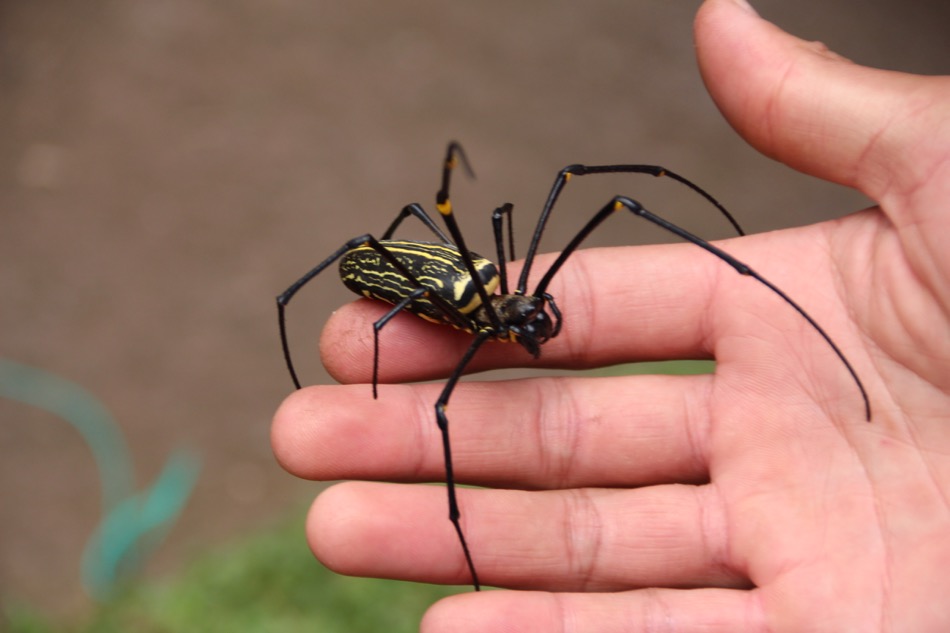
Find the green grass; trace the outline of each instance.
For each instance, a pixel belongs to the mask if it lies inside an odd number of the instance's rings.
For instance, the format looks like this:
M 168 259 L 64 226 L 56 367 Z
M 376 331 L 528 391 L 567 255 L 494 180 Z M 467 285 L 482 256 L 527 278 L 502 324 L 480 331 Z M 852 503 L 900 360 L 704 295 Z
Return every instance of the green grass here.
M 715 370 L 715 361 L 707 360 L 682 360 L 680 361 L 665 361 L 630 363 L 590 370 L 589 374 L 596 376 L 622 376 L 640 374 L 692 375 L 711 373 Z
M 401 582 L 343 577 L 331 572 L 315 561 L 304 541 L 302 520 L 299 516 L 278 528 L 229 547 L 205 554 L 171 579 L 139 583 L 124 588 L 109 602 L 100 606 L 85 622 L 70 625 L 50 622 L 30 610 L 6 608 L 0 629 L 14 633 L 175 633 L 187 631 L 226 632 L 261 631 L 271 633 L 310 633 L 415 632 L 426 608 L 440 598 L 466 589 Z

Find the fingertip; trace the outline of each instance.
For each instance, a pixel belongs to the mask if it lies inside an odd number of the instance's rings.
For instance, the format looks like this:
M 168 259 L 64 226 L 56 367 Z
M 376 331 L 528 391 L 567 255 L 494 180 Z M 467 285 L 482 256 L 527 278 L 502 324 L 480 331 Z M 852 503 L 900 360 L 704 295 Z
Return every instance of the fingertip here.
M 455 534 L 446 517 L 444 492 L 436 487 L 348 481 L 330 486 L 320 494 L 312 505 L 307 518 L 307 537 L 310 548 L 318 560 L 337 573 L 356 576 L 409 580 L 420 582 L 467 582 L 466 570 Z
M 359 485 L 348 482 L 331 486 L 321 492 L 316 498 L 311 506 L 306 519 L 306 531 L 308 544 L 315 557 L 328 568 L 338 573 L 348 574 L 355 567 L 360 568 L 364 566 L 363 558 L 366 548 L 359 545 L 365 519 L 365 503 L 361 497 Z
M 442 527 L 441 516 L 433 515 L 432 510 L 442 508 L 441 503 L 433 504 L 432 490 L 418 491 L 411 486 L 355 481 L 347 481 L 329 486 L 317 496 L 307 516 L 307 538 L 312 552 L 322 563 L 335 572 L 355 576 L 424 579 L 431 565 L 430 561 L 438 550 L 431 539 L 413 538 L 433 526 Z M 411 561 L 415 563 L 413 571 L 406 571 Z
M 298 474 L 304 470 L 304 465 L 299 459 L 304 453 L 303 447 L 310 445 L 308 426 L 300 424 L 302 400 L 301 390 L 297 390 L 288 395 L 280 405 L 274 415 L 271 423 L 270 436 L 272 450 L 279 465 L 290 473 Z
M 377 401 L 371 399 L 366 385 L 338 386 L 314 386 L 295 391 L 282 402 L 274 416 L 271 429 L 272 449 L 279 464 L 291 474 L 309 480 L 326 481 L 362 474 L 371 475 L 376 471 L 363 460 L 353 459 L 352 451 L 375 452 L 382 450 L 384 438 L 377 437 L 373 431 L 383 410 Z
M 428 322 L 404 310 L 389 321 L 379 333 L 379 379 L 383 382 L 424 379 L 441 376 L 443 360 L 457 358 L 469 341 L 469 335 L 452 329 L 447 326 Z M 360 300 L 343 306 L 332 314 L 321 335 L 320 344 L 321 359 L 326 369 L 335 380 L 345 384 L 368 383 L 372 380 L 374 351 L 374 323 L 387 313 L 391 307 L 378 301 Z
M 378 306 L 373 302 L 361 300 L 343 305 L 332 313 L 321 333 L 319 347 L 321 361 L 331 377 L 343 384 L 351 384 L 357 382 L 365 382 L 371 371 L 373 347 L 373 335 L 372 322 L 366 314 Z

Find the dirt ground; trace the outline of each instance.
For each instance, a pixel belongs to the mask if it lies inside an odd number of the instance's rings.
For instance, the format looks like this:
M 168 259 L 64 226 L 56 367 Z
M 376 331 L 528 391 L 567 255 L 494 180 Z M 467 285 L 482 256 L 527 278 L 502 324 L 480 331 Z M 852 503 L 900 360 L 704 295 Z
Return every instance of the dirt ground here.
M 147 574 L 167 573 L 196 552 L 253 529 L 305 502 L 316 485 L 294 480 L 275 464 L 269 448 L 269 417 L 290 388 L 278 347 L 273 297 L 348 237 L 381 229 L 406 202 L 431 203 L 445 141 L 462 140 L 479 176 L 473 185 L 459 180 L 454 201 L 473 243 L 488 253 L 488 212 L 501 202 L 515 202 L 524 235 L 558 168 L 570 163 L 646 162 L 667 165 L 719 196 L 751 232 L 810 223 L 858 209 L 867 203 L 856 194 L 791 172 L 748 149 L 722 120 L 706 95 L 694 62 L 690 23 L 698 3 L 653 0 L 572 2 L 350 2 L 154 0 L 3 2 L 0 11 L 0 357 L 44 369 L 84 387 L 112 412 L 129 447 L 138 489 L 150 485 L 174 450 L 187 447 L 200 457 L 203 468 L 185 512 L 147 566 Z M 72 427 L 50 412 L 0 399 L 0 597 L 66 616 L 88 609 L 79 574 L 81 549 L 99 520 L 102 493 L 91 451 Z M 945 0 L 757 0 L 762 14 L 861 63 L 924 73 L 947 73 L 949 8 Z M 547 248 L 554 251 L 598 203 L 625 192 L 706 237 L 729 235 L 720 218 L 671 184 L 629 178 L 582 182 L 553 223 Z M 328 381 L 313 352 L 320 322 L 348 296 L 328 274 L 292 307 L 292 337 L 308 381 Z M 630 219 L 629 227 L 610 230 L 614 244 L 667 239 Z

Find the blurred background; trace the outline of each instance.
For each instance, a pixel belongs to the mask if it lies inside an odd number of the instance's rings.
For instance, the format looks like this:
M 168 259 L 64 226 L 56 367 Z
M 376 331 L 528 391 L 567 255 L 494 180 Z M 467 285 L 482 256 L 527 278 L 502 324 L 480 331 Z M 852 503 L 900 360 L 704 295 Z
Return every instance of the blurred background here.
M 278 347 L 273 297 L 350 236 L 383 229 L 406 202 L 432 203 L 446 140 L 462 140 L 478 176 L 473 184 L 457 178 L 453 199 L 473 248 L 491 253 L 489 214 L 500 202 L 514 202 L 518 232 L 525 237 L 558 169 L 569 163 L 659 163 L 689 177 L 723 201 L 750 233 L 815 222 L 866 206 L 860 195 L 799 175 L 757 154 L 734 135 L 706 95 L 695 64 L 691 28 L 698 2 L 647 0 L 571 2 L 347 2 L 167 0 L 50 1 L 0 3 L 0 357 L 79 385 L 113 415 L 99 430 L 122 439 L 133 491 L 151 487 L 180 449 L 201 467 L 185 509 L 143 567 L 147 577 L 167 577 L 210 547 L 250 534 L 304 507 L 317 485 L 294 480 L 275 464 L 268 440 L 270 416 L 290 387 Z M 93 607 L 80 574 L 81 553 L 101 520 L 103 497 L 99 468 L 86 439 L 62 413 L 7 397 L 0 401 L 0 604 L 22 604 L 64 620 L 85 617 Z M 950 6 L 943 0 L 757 0 L 757 9 L 780 26 L 864 64 L 929 74 L 948 72 Z M 584 181 L 568 190 L 544 247 L 555 251 L 611 194 L 624 193 L 707 238 L 729 236 L 728 227 L 714 211 L 672 183 L 629 177 Z M 329 274 L 303 293 L 292 307 L 292 341 L 306 382 L 327 381 L 314 352 L 321 321 L 349 296 Z M 666 236 L 634 221 L 598 235 L 597 244 L 667 241 Z M 289 538 L 304 539 L 298 524 Z

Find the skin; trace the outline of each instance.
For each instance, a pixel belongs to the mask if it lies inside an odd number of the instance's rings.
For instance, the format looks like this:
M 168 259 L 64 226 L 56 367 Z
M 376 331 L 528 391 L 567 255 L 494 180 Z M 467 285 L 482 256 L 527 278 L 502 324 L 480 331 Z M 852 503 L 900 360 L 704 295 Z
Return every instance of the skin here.
M 822 340 L 774 295 L 691 245 L 675 245 L 578 251 L 550 288 L 564 312 L 564 331 L 543 348 L 541 364 L 577 368 L 657 358 L 717 358 L 715 375 L 679 377 L 545 378 L 459 385 L 448 408 L 458 481 L 488 488 L 460 490 L 463 525 L 483 582 L 510 589 L 453 596 L 434 605 L 423 619 L 422 631 L 616 632 L 950 631 L 947 575 L 950 557 L 950 249 L 942 247 L 950 228 L 950 80 L 863 68 L 781 31 L 735 0 L 707 0 L 696 18 L 696 43 L 703 79 L 726 119 L 757 150 L 803 172 L 861 190 L 878 205 L 831 222 L 722 242 L 723 249 L 749 263 L 806 307 L 831 334 L 858 371 L 870 395 L 874 421 L 866 423 L 858 390 Z M 440 481 L 445 474 L 432 408 L 439 385 L 382 385 L 377 402 L 370 395 L 372 324 L 386 309 L 360 300 L 338 311 L 323 331 L 321 349 L 325 365 L 345 385 L 309 387 L 291 395 L 278 410 L 273 427 L 273 448 L 282 465 L 297 476 L 321 480 Z M 362 481 L 334 485 L 317 497 L 307 524 L 309 542 L 318 559 L 340 573 L 463 584 L 469 580 L 446 510 L 443 488 Z M 382 380 L 400 382 L 448 375 L 469 339 L 461 334 L 402 314 L 385 329 Z M 477 369 L 528 364 L 528 357 L 514 345 L 488 344 L 475 363 Z

